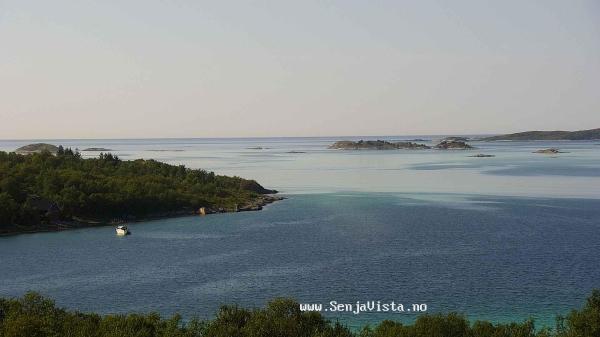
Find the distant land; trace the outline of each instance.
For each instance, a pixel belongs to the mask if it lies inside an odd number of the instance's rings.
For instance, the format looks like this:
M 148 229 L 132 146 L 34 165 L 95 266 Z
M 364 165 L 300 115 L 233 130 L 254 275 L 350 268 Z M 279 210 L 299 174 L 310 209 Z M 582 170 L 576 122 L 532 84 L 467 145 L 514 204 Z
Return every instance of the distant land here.
M 111 149 L 99 147 L 92 147 L 81 150 L 82 151 L 90 151 L 94 152 L 105 151 L 112 151 Z
M 595 129 L 575 131 L 531 131 L 509 134 L 495 136 L 483 138 L 480 140 L 487 141 L 510 140 L 600 140 L 600 127 Z
M 54 145 L 45 143 L 34 143 L 36 144 L 31 144 L 23 146 L 15 150 L 16 153 L 21 154 L 29 154 L 36 153 L 49 152 L 55 155 L 58 151 L 58 147 Z
M 466 141 L 458 140 L 454 140 L 452 136 L 450 139 L 443 140 L 438 144 L 434 147 L 437 149 L 447 150 L 448 149 L 473 149 L 473 147 L 465 142 Z
M 431 149 L 427 145 L 410 142 L 390 142 L 381 140 L 371 141 L 367 141 L 361 140 L 356 142 L 352 141 L 338 141 L 329 146 L 330 149 L 357 150 L 365 149 L 380 150 L 409 149 Z
M 567 153 L 562 151 L 561 151 L 558 149 L 554 148 L 550 148 L 548 149 L 542 149 L 534 151 L 533 153 L 544 154 L 552 154 Z
M 396 150 L 400 149 L 413 150 L 420 150 L 431 149 L 432 147 L 424 144 L 417 143 L 406 141 L 396 142 L 392 142 L 381 140 L 371 141 L 373 140 L 360 140 L 358 141 L 338 141 L 329 146 L 330 149 L 347 150 Z M 459 137 L 448 137 L 440 142 L 440 143 L 434 146 L 435 149 L 447 150 L 450 149 L 471 149 L 474 148 L 464 141 L 456 139 L 464 139 Z

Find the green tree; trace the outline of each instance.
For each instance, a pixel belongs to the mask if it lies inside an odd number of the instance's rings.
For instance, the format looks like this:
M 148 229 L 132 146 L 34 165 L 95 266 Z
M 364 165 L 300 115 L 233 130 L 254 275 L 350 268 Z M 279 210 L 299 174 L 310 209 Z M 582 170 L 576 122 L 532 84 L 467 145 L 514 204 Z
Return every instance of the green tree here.
M 568 337 L 600 337 L 600 290 L 594 290 L 591 295 L 587 300 L 583 309 L 579 310 L 573 310 L 566 318 L 566 320 L 560 317 L 558 319 L 559 322 L 558 327 L 561 336 Z

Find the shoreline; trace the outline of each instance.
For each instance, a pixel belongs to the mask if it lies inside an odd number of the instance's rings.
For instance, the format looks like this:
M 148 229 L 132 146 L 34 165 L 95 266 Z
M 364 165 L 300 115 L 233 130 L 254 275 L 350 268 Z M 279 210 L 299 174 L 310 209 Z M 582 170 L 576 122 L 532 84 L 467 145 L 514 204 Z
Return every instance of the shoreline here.
M 99 227 L 113 226 L 124 223 L 134 223 L 173 218 L 191 216 L 205 216 L 213 214 L 233 213 L 257 211 L 261 210 L 266 206 L 275 202 L 287 199 L 286 197 L 271 194 L 259 195 L 255 200 L 253 200 L 235 209 L 227 209 L 223 208 L 213 209 L 209 209 L 205 214 L 201 214 L 196 210 L 183 210 L 151 215 L 125 221 L 99 221 L 97 220 L 76 218 L 76 220 L 59 220 L 45 225 L 38 228 L 19 231 L 4 232 L 0 233 L 0 237 L 17 236 L 15 235 L 41 233 L 58 232 L 76 229 Z

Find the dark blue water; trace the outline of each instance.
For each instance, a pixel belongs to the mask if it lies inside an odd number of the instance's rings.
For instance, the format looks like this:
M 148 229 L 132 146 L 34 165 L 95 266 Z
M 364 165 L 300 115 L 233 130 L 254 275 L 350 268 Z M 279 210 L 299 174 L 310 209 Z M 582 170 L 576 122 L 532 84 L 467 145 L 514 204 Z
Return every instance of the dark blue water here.
M 187 317 L 211 317 L 222 303 L 237 303 L 244 306 L 259 306 L 275 296 L 290 296 L 303 302 L 318 303 L 377 300 L 427 304 L 430 312 L 461 311 L 473 319 L 487 319 L 498 322 L 535 317 L 540 324 L 553 325 L 554 317 L 581 305 L 591 289 L 600 287 L 600 200 L 589 199 L 492 197 L 469 195 L 364 193 L 295 195 L 258 212 L 177 218 L 130 225 L 134 235 L 123 238 L 116 237 L 112 226 L 55 233 L 43 233 L 0 238 L 0 296 L 16 296 L 33 289 L 56 299 L 59 305 L 82 310 L 102 312 L 157 311 L 164 314 L 180 313 Z M 346 314 L 337 315 L 340 320 L 353 326 L 383 319 L 413 320 L 414 314 Z

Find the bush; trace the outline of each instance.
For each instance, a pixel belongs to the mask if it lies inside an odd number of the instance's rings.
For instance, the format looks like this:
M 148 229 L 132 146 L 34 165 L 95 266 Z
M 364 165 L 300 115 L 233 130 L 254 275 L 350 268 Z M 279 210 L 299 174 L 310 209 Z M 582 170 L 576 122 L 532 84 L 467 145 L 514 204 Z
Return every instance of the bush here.
M 410 337 L 600 337 L 600 291 L 594 291 L 581 311 L 574 310 L 565 318 L 559 317 L 556 331 L 545 330 L 536 331 L 532 319 L 522 323 L 494 324 L 483 321 L 478 321 L 471 325 L 465 317 L 454 313 L 419 316 L 412 326 L 386 320 L 372 328 L 367 326 L 358 333 L 353 332 L 338 323 L 332 323 L 323 317 L 320 313 L 300 311 L 298 303 L 290 299 L 276 299 L 270 302 L 266 308 L 249 310 L 235 306 L 223 306 L 212 321 L 200 321 L 195 319 L 184 323 L 179 315 L 164 319 L 155 313 L 145 314 L 111 315 L 103 316 L 64 310 L 56 307 L 54 302 L 35 293 L 29 293 L 18 299 L 0 299 L 0 336 L 6 337 L 210 337 Z

